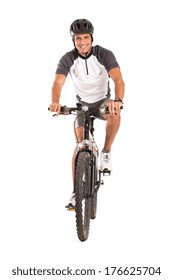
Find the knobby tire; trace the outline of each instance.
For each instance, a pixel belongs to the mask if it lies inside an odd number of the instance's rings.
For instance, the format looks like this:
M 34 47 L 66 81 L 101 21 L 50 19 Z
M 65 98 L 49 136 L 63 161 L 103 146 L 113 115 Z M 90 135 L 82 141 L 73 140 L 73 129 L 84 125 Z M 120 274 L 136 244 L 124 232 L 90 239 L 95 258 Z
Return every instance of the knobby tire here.
M 75 209 L 76 213 L 76 220 L 77 234 L 80 241 L 84 241 L 88 238 L 89 232 L 90 223 L 91 211 L 91 200 L 89 196 L 90 191 L 91 177 L 91 167 L 89 163 L 90 158 L 90 154 L 86 151 L 82 151 L 77 155 L 75 174 L 75 187 L 76 205 Z
M 95 219 L 96 218 L 97 204 L 97 191 L 95 191 L 91 198 L 91 219 Z
M 94 191 L 91 197 L 91 219 L 95 219 L 96 218 L 97 206 L 97 200 L 98 186 L 100 183 L 99 179 L 100 181 L 99 173 L 96 166 L 96 162 L 94 165 L 93 173 L 94 177 L 94 187 L 95 185 Z

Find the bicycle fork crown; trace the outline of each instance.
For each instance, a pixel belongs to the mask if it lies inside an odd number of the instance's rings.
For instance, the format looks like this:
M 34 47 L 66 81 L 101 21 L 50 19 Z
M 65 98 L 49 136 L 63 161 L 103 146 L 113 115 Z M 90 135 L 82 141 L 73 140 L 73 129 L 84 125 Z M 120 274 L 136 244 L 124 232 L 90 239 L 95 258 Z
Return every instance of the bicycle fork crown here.
M 89 146 L 89 140 L 83 140 L 80 144 L 79 142 L 79 147 L 80 149 L 85 148 Z

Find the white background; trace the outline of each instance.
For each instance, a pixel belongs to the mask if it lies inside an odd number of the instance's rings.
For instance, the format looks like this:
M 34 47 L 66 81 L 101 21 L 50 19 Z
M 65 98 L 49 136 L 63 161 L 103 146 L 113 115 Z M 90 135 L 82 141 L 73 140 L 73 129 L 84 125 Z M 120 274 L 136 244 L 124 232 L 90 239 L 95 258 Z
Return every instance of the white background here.
M 173 58 L 171 1 L 141 1 L 133 0 L 111 1 L 59 1 L 51 0 L 17 1 L 3 0 L 0 5 L 0 27 L 1 31 L 0 58 L 0 88 L 1 108 L 0 112 L 1 132 L 0 158 L 1 164 L 0 200 L 1 230 L 1 279 L 26 279 L 26 276 L 16 277 L 11 275 L 11 270 L 16 267 L 25 268 L 33 267 L 40 268 L 92 268 L 103 272 L 88 279 L 116 279 L 116 275 L 112 276 L 104 276 L 104 268 L 108 266 L 126 267 L 148 266 L 161 267 L 162 276 L 118 276 L 122 279 L 153 279 L 172 280 L 172 244 L 172 194 L 171 189 L 173 185 L 172 174 L 172 99 L 172 72 Z M 88 18 L 95 26 L 94 42 L 113 51 L 120 65 L 126 86 L 126 94 L 121 126 L 112 151 L 114 171 L 111 177 L 106 177 L 104 186 L 99 190 L 97 219 L 91 222 L 89 239 L 82 243 L 77 238 L 75 224 L 75 214 L 67 212 L 64 207 L 72 190 L 71 171 L 71 156 L 74 148 L 73 119 L 69 117 L 52 118 L 47 109 L 50 102 L 51 89 L 57 64 L 62 55 L 73 48 L 68 28 L 75 18 Z M 63 89 L 62 104 L 75 105 L 75 96 L 70 77 Z M 101 150 L 104 138 L 104 122 L 96 121 L 96 137 Z M 39 279 L 58 279 L 56 276 L 40 276 Z M 59 279 L 76 279 L 76 277 L 61 276 Z M 37 279 L 39 276 L 32 276 L 28 279 Z

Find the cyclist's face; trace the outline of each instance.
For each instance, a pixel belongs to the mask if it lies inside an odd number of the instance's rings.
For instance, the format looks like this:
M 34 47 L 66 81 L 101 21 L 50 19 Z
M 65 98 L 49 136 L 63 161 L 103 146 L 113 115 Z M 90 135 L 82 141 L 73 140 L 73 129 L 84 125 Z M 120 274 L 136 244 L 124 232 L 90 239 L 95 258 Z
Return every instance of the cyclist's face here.
M 76 47 L 81 54 L 84 54 L 88 52 L 91 48 L 92 44 L 91 35 L 89 34 L 78 34 L 74 36 L 74 42 Z

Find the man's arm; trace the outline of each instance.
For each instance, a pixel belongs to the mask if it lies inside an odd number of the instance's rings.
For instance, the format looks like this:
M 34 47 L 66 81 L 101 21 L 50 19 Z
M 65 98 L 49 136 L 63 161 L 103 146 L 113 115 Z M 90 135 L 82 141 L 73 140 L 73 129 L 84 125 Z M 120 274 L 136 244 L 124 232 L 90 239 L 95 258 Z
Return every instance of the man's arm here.
M 115 99 L 118 99 L 123 100 L 124 96 L 125 86 L 120 69 L 119 67 L 114 67 L 116 68 L 112 68 L 109 72 L 109 75 L 113 81 L 115 86 L 114 91 L 115 89 Z M 115 108 L 117 109 L 115 110 L 120 112 L 120 108 L 122 105 L 121 101 L 119 102 L 112 102 L 109 106 L 110 113 L 114 114 L 114 108 Z
M 121 72 L 119 68 L 120 67 L 118 67 L 111 69 L 109 72 L 109 74 L 114 83 L 115 87 L 115 98 L 121 98 L 119 99 L 123 100 L 124 96 L 125 87 Z
M 59 102 L 60 102 L 60 99 L 62 88 L 65 82 L 66 78 L 66 76 L 62 74 L 56 74 L 55 77 L 52 88 L 52 103 L 50 105 L 50 109 L 52 112 L 56 112 L 59 113 L 61 106 Z

